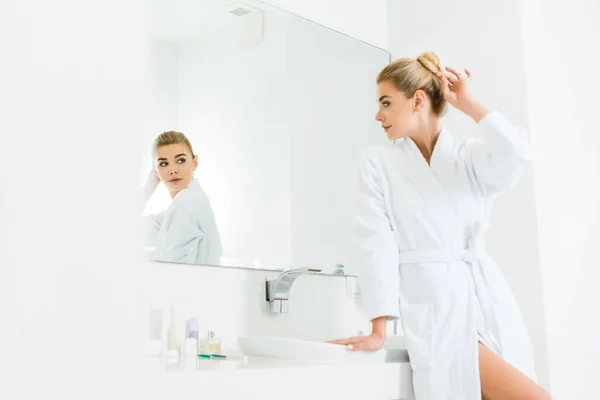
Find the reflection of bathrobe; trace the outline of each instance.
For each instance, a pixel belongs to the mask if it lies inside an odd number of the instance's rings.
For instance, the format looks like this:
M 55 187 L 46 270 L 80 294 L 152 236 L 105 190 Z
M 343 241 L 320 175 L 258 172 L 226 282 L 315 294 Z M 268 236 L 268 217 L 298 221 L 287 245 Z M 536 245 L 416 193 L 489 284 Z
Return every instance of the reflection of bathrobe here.
M 460 141 L 444 129 L 440 134 L 429 166 L 412 139 L 403 138 L 390 145 L 368 149 L 361 174 L 358 222 L 362 246 L 360 282 L 366 315 L 371 319 L 382 316 L 400 317 L 403 325 L 412 369 L 416 398 L 420 400 L 480 400 L 481 396 L 478 363 L 477 341 L 481 342 L 527 375 L 535 379 L 532 348 L 527 330 L 513 295 L 500 270 L 486 254 L 483 244 L 483 235 L 488 226 L 488 217 L 493 200 L 499 192 L 512 186 L 528 159 L 529 147 L 525 136 L 497 112 L 491 112 L 478 123 L 483 139 Z
M 167 209 L 160 213 L 143 217 L 144 225 L 147 235 L 146 240 L 150 245 L 154 245 L 154 260 L 197 264 L 220 265 L 220 258 L 222 254 L 221 238 L 216 223 L 213 211 L 208 198 L 198 182 L 193 179 L 188 186 L 177 194 Z

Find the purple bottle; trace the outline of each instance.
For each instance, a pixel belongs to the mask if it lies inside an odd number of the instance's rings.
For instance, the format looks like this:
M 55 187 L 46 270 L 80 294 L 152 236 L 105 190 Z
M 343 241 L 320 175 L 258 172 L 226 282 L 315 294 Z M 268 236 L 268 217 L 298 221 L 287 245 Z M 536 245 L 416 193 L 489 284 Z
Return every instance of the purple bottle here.
M 186 338 L 193 338 L 197 340 L 198 340 L 199 332 L 199 326 L 198 319 L 194 317 L 187 319 L 186 328 Z

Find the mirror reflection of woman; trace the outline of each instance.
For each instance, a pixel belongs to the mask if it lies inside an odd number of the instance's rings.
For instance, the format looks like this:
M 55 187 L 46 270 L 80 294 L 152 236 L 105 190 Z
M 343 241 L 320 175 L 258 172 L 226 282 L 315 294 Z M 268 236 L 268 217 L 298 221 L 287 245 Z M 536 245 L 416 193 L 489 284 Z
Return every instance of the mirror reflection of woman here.
M 146 244 L 154 247 L 153 260 L 208 265 L 219 265 L 222 254 L 221 239 L 210 202 L 198 181 L 193 178 L 198 165 L 198 156 L 194 154 L 191 143 L 183 133 L 172 131 L 167 131 L 158 136 L 153 143 L 153 166 L 144 189 L 145 202 L 147 202 L 161 182 L 166 186 L 172 199 L 167 209 L 157 214 L 143 217 Z
M 514 184 L 529 161 L 529 144 L 525 135 L 499 112 L 489 110 L 474 97 L 469 88 L 470 72 L 441 67 L 439 59 L 434 53 L 424 53 L 416 59 L 405 58 L 395 61 L 382 70 L 377 79 L 377 99 L 379 110 L 376 117 L 392 143 L 366 151 L 360 177 L 360 205 L 357 219 L 362 245 L 359 279 L 365 312 L 372 323 L 372 334 L 332 342 L 348 346 L 352 350 L 379 350 L 386 341 L 386 321 L 401 318 L 412 371 L 416 400 L 549 399 L 549 395 L 536 381 L 532 344 L 517 303 L 502 273 L 485 251 L 483 237 L 489 225 L 488 218 L 495 198 Z M 471 118 L 478 126 L 482 137 L 461 141 L 444 128 L 441 118 L 448 103 Z

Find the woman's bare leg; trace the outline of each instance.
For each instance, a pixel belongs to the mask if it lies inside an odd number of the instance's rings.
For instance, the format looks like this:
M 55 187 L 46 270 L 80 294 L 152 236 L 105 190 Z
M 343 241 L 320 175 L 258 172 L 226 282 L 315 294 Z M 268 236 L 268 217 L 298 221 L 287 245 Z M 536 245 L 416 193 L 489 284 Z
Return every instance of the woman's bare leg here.
M 479 352 L 480 374 L 482 393 L 483 400 L 551 400 L 551 396 L 540 386 L 534 382 L 528 377 L 513 367 L 492 351 L 479 342 Z

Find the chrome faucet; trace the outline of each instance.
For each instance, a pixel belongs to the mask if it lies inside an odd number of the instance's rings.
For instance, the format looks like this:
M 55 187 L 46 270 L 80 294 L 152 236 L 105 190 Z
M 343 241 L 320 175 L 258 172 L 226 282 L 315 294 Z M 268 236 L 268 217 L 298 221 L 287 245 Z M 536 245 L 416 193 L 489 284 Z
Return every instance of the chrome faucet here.
M 298 268 L 286 270 L 280 273 L 277 278 L 270 280 L 266 280 L 266 299 L 270 304 L 270 311 L 273 313 L 288 313 L 288 303 L 290 290 L 294 282 L 299 276 L 312 274 L 309 269 L 310 268 Z

